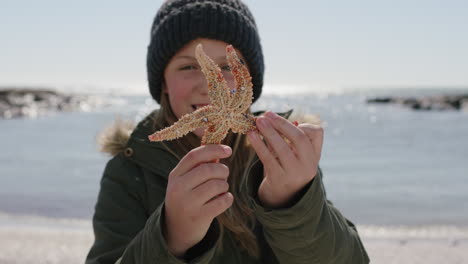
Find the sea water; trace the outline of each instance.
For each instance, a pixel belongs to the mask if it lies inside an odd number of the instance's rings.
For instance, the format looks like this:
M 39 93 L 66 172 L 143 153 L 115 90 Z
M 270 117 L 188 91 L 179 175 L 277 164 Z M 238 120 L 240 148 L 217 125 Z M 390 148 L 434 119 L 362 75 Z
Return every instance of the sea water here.
M 264 95 L 253 106 L 254 110 L 266 109 L 276 111 L 294 109 L 303 113 L 319 115 L 325 128 L 323 152 L 320 164 L 323 171 L 327 197 L 345 216 L 358 225 L 385 226 L 468 226 L 468 112 L 440 111 L 433 112 L 415 111 L 396 105 L 378 105 L 365 103 L 370 93 L 361 91 L 338 94 Z M 86 112 L 55 113 L 31 119 L 0 120 L 0 215 L 11 217 L 17 216 L 44 217 L 60 219 L 91 219 L 99 188 L 99 183 L 105 164 L 111 157 L 99 152 L 96 140 L 97 134 L 117 117 L 138 121 L 153 109 L 158 107 L 148 96 L 136 95 L 101 95 L 103 99 L 115 102 L 108 106 Z

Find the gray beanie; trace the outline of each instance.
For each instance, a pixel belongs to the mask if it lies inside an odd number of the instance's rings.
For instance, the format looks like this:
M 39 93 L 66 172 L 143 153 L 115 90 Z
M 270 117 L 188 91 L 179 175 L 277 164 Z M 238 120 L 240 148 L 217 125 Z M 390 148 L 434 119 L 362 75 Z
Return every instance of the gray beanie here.
M 262 49 L 255 21 L 247 6 L 239 0 L 168 0 L 160 8 L 154 20 L 151 31 L 151 40 L 148 47 L 147 60 L 147 70 L 150 93 L 156 101 L 160 103 L 161 88 L 164 70 L 168 63 L 175 53 L 191 41 L 198 38 L 205 38 L 223 41 L 232 45 L 240 51 L 245 59 L 252 77 L 253 89 L 253 101 L 257 100 L 261 93 L 263 84 L 264 65 Z

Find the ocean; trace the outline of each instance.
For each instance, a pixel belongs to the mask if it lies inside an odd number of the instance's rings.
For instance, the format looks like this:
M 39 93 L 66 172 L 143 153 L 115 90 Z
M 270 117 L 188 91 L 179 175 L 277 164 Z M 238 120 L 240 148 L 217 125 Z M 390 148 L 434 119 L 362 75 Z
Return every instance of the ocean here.
M 327 197 L 345 216 L 358 225 L 419 227 L 424 226 L 446 226 L 453 227 L 468 226 L 468 112 L 444 111 L 414 111 L 398 105 L 367 104 L 365 99 L 377 95 L 399 95 L 420 94 L 420 91 L 402 89 L 373 92 L 363 90 L 341 93 L 319 94 L 264 94 L 253 106 L 254 110 L 266 109 L 276 111 L 295 109 L 303 113 L 319 115 L 325 126 L 325 140 L 320 165 L 323 171 Z M 98 151 L 96 135 L 118 117 L 138 121 L 157 106 L 147 95 L 95 94 L 109 104 L 86 112 L 53 113 L 30 119 L 0 120 L 0 214 L 4 218 L 19 217 L 64 219 L 91 220 L 99 188 L 99 182 L 105 165 L 110 157 Z M 423 93 L 447 93 L 441 90 L 424 90 Z

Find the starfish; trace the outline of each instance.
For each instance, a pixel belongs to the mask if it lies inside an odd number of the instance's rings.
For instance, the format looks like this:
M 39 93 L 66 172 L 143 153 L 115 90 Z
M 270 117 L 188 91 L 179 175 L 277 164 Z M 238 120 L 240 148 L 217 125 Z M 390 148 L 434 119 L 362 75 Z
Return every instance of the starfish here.
M 231 129 L 235 133 L 240 133 L 244 134 L 252 130 L 256 130 L 255 121 L 255 117 L 247 112 L 252 102 L 253 94 L 251 78 L 247 68 L 239 59 L 232 45 L 227 45 L 226 50 L 227 58 L 230 69 L 235 79 L 235 88 L 230 90 L 219 67 L 214 61 L 205 54 L 201 44 L 197 44 L 195 55 L 208 84 L 208 93 L 210 100 L 210 105 L 202 107 L 193 112 L 183 116 L 171 126 L 156 132 L 148 137 L 150 141 L 155 141 L 172 140 L 183 136 L 201 127 L 206 127 L 204 134 L 201 141 L 201 145 L 212 144 L 220 144 Z

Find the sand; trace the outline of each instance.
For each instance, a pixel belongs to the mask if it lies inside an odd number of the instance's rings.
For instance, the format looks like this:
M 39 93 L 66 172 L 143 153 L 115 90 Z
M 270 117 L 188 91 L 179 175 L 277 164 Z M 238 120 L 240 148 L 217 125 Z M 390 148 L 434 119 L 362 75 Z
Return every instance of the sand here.
M 93 241 L 91 222 L 83 220 L 54 220 L 28 217 L 20 218 L 16 217 L 13 219 L 0 215 L 0 264 L 24 264 L 29 263 L 42 264 L 69 263 L 67 264 L 83 263 L 87 253 Z M 420 228 L 394 227 L 389 228 L 365 226 L 359 228 L 363 242 L 371 259 L 371 263 L 380 263 L 384 264 L 399 263 L 409 264 L 424 263 L 428 264 L 435 263 L 468 263 L 468 227 L 461 228 L 455 227 L 430 227 Z

